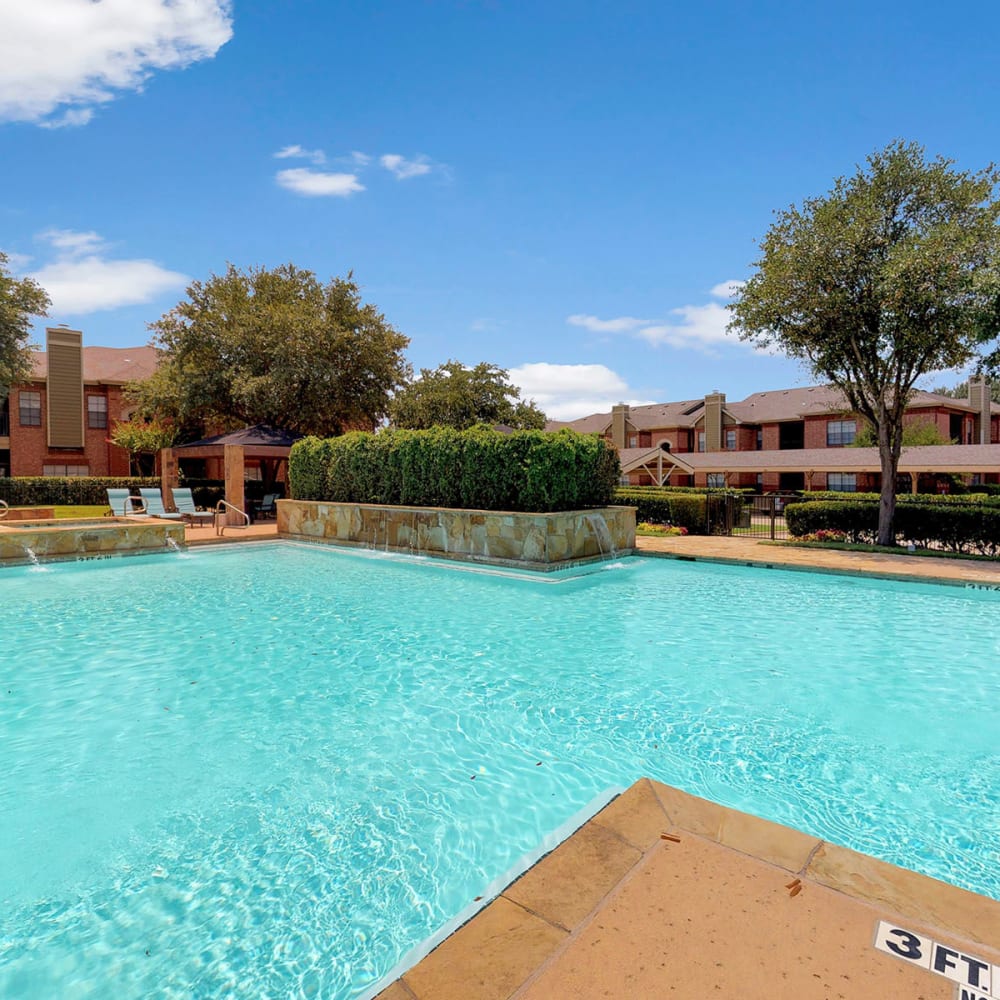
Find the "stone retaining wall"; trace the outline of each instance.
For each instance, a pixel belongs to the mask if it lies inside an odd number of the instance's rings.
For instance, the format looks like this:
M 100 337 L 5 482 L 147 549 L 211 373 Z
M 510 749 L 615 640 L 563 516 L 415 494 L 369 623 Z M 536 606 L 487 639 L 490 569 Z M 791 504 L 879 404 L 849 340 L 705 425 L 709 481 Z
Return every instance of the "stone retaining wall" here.
M 278 500 L 278 534 L 282 536 L 376 550 L 433 556 L 456 560 L 548 570 L 561 568 L 574 563 L 631 554 L 635 546 L 635 507 L 614 507 L 558 513 L 525 513 L 290 500 Z
M 184 546 L 185 532 L 183 524 L 151 518 L 143 520 L 108 518 L 20 522 L 17 527 L 0 523 L 0 564 L 26 564 L 32 561 L 32 555 L 40 562 L 55 560 L 84 560 L 111 556 L 117 553 L 162 552 L 170 545 L 168 538 L 178 547 Z

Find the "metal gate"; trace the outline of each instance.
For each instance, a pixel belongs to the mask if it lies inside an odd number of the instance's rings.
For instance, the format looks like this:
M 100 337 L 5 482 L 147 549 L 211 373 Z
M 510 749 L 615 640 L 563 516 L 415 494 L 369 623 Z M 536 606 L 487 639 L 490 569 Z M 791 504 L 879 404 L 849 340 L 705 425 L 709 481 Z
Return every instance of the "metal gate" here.
M 785 505 L 797 499 L 779 493 L 747 496 L 727 494 L 706 494 L 706 533 L 713 535 L 775 539 L 787 539 L 789 535 L 784 515 Z

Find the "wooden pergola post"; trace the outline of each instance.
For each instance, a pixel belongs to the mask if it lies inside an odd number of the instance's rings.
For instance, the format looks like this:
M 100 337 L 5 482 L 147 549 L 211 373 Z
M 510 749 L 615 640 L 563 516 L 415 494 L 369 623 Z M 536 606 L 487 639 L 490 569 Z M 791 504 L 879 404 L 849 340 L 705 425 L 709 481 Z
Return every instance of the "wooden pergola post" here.
M 229 504 L 241 511 L 245 511 L 244 479 L 245 473 L 245 458 L 243 446 L 226 444 L 224 448 L 225 492 L 225 498 Z M 245 521 L 241 515 L 232 509 L 227 509 L 225 521 L 226 525 L 243 525 Z
M 161 490 L 164 507 L 168 510 L 174 509 L 173 489 L 179 485 L 179 469 L 177 457 L 172 448 L 163 448 L 160 453 L 161 483 Z

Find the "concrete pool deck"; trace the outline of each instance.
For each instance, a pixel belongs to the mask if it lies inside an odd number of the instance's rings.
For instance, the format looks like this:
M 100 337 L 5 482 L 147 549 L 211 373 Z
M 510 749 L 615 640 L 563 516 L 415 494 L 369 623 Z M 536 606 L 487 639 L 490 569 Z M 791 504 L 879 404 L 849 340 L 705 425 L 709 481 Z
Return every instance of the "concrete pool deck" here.
M 983 985 L 991 964 L 1000 964 L 1000 903 L 643 778 L 509 886 L 473 918 L 379 995 L 379 1000 L 581 1000 L 648 998 L 770 1000 L 941 1000 L 961 995 L 953 979 L 874 947 L 877 929 L 882 921 L 899 930 L 890 940 L 914 947 L 905 934 L 918 935 L 929 966 L 932 941 L 945 948 L 939 964 L 951 975 L 970 975 Z M 988 991 L 972 991 L 967 1000 L 991 997 Z

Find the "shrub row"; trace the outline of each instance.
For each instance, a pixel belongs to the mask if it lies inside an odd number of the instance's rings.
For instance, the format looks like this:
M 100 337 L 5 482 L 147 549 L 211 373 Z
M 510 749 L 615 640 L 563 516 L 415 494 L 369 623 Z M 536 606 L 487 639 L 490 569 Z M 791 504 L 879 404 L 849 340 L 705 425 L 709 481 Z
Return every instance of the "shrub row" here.
M 1000 497 L 994 498 L 985 491 L 985 487 L 976 487 L 977 493 L 959 494 L 897 494 L 897 503 L 920 504 L 942 504 L 946 505 L 991 504 L 997 502 Z M 870 501 L 879 502 L 881 494 L 872 492 L 811 491 L 802 493 L 801 498 L 796 498 L 795 502 L 836 501 Z
M 581 434 L 565 429 L 555 433 L 522 430 L 506 435 L 483 426 L 464 431 L 438 427 L 422 431 L 392 430 L 376 433 L 352 432 L 333 439 L 305 438 L 293 445 L 289 460 L 291 495 L 297 499 L 460 508 L 549 512 L 609 505 L 620 470 L 617 452 L 599 436 Z
M 958 553 L 975 553 L 992 556 L 1000 555 L 1000 507 L 986 504 L 940 504 L 901 501 L 896 504 L 894 526 L 898 537 L 922 547 L 940 546 Z M 793 536 L 802 536 L 831 529 L 844 532 L 851 541 L 872 544 L 877 536 L 879 503 L 867 500 L 848 502 L 839 500 L 789 504 L 785 509 L 786 525 Z
M 0 479 L 0 498 L 12 506 L 96 505 L 107 504 L 106 488 L 128 488 L 136 491 L 141 488 L 159 488 L 160 478 L 114 477 L 11 477 Z
M 741 491 L 723 491 L 673 492 L 662 488 L 658 489 L 622 487 L 614 491 L 615 503 L 637 507 L 636 521 L 654 524 L 666 524 L 684 528 L 688 534 L 704 535 L 715 530 L 709 522 L 708 495 L 712 493 L 734 497 L 739 504 L 732 514 L 738 519 L 742 496 Z

